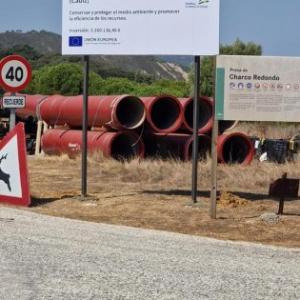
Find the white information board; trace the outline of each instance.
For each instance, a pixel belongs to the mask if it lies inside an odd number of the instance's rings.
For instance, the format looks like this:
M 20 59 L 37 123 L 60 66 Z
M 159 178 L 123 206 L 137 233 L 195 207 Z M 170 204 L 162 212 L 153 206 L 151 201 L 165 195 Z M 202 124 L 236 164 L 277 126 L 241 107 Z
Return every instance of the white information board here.
M 191 55 L 214 55 L 219 53 L 219 10 L 220 0 L 62 0 L 63 4 L 62 37 L 62 54 L 67 55 Z
M 216 89 L 216 117 L 220 120 L 266 121 L 300 122 L 300 58 L 284 57 L 237 56 L 218 56 L 217 60 Z

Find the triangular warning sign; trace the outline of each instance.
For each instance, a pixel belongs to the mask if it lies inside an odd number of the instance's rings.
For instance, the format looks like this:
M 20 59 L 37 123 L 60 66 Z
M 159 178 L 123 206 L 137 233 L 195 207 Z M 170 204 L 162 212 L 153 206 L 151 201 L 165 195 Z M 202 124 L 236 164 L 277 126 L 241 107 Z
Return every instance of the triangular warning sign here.
M 30 197 L 27 164 L 27 158 L 24 125 L 23 123 L 18 123 L 18 125 L 5 136 L 4 139 L 0 140 L 0 202 L 3 202 L 15 205 L 29 206 L 31 201 Z

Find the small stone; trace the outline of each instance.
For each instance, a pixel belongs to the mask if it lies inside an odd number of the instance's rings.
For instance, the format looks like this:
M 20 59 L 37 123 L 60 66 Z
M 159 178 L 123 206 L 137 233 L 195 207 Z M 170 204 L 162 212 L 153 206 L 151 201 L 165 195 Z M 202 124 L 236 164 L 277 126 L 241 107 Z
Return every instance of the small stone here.
M 267 224 L 278 224 L 280 220 L 280 218 L 277 214 L 273 213 L 265 213 L 260 216 L 260 220 Z
M 97 203 L 93 202 L 83 202 L 83 204 L 82 205 L 86 207 L 96 207 L 97 205 Z

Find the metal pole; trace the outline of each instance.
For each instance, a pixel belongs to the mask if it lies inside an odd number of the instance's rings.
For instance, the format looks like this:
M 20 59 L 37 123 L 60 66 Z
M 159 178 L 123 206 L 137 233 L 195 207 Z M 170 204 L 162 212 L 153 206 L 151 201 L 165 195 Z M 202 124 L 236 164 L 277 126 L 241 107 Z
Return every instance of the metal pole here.
M 16 123 L 16 109 L 10 109 L 10 118 L 9 129 L 11 130 L 15 127 Z M 12 93 L 11 96 L 16 96 L 16 93 Z
M 214 101 L 213 110 L 213 120 L 214 118 L 212 134 L 211 165 L 211 199 L 210 212 L 210 216 L 212 219 L 216 219 L 217 215 L 217 168 L 218 164 L 217 157 L 217 142 L 219 127 L 219 123 L 216 117 L 215 113 L 216 101 L 215 97 L 216 95 L 215 91 L 216 85 L 216 57 L 214 58 L 213 71 L 214 72 L 213 79 L 213 89 L 214 87 L 213 94 Z
M 88 119 L 88 98 L 89 76 L 89 56 L 84 56 L 84 71 L 83 92 L 83 102 L 82 123 L 82 153 L 81 184 L 81 196 L 82 198 L 86 198 L 87 194 L 87 141 Z
M 211 161 L 212 165 L 211 166 L 212 170 L 211 173 L 211 198 L 210 215 L 212 219 L 216 219 L 216 215 L 217 195 L 217 167 L 218 163 L 217 154 L 217 148 L 218 128 L 218 120 L 214 119 L 212 137 L 212 154 Z
M 193 203 L 197 203 L 197 196 L 198 188 L 197 190 L 198 168 L 198 139 L 199 117 L 199 107 L 200 85 L 200 56 L 195 56 L 195 72 L 194 93 L 194 98 L 193 119 L 193 142 L 192 175 L 192 199 Z

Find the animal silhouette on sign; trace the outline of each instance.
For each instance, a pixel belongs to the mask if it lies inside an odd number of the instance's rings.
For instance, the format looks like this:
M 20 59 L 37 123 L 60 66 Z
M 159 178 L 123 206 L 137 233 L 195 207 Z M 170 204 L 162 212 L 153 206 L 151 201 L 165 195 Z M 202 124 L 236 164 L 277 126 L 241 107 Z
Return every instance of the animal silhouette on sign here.
M 10 192 L 11 190 L 10 179 L 10 175 L 2 171 L 1 166 L 0 168 L 0 181 L 2 181 L 6 184 L 8 189 L 9 189 Z M 8 154 L 4 155 L 0 158 L 0 165 L 2 161 L 2 160 L 7 159 L 7 155 Z

